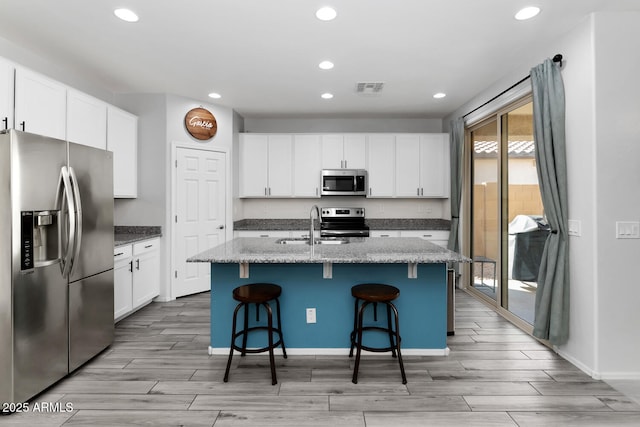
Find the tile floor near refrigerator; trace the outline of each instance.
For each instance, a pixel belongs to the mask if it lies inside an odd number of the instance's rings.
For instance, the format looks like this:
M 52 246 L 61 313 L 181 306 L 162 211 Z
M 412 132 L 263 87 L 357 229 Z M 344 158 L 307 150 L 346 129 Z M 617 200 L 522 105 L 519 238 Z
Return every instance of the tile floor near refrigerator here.
M 357 386 L 351 383 L 352 360 L 345 356 L 302 356 L 276 357 L 279 384 L 271 386 L 267 356 L 261 355 L 235 356 L 229 383 L 222 382 L 227 356 L 208 356 L 209 332 L 209 294 L 205 293 L 166 303 L 154 303 L 116 325 L 116 343 L 97 358 L 32 402 L 56 402 L 71 405 L 68 412 L 62 410 L 16 414 L 0 418 L 0 425 L 24 424 L 65 425 L 103 425 L 278 426 L 501 426 L 575 426 L 640 425 L 640 404 L 604 382 L 593 380 L 575 367 L 504 320 L 491 310 L 462 291 L 456 291 L 456 334 L 448 339 L 450 356 L 405 356 L 408 384 L 402 385 L 396 360 L 387 354 L 363 356 Z

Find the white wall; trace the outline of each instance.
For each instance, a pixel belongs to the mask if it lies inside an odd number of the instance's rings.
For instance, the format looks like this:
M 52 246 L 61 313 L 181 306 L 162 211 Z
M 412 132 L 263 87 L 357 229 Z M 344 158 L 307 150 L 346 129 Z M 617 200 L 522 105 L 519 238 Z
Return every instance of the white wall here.
M 112 93 L 104 89 L 103 85 L 93 79 L 92 76 L 68 66 L 63 62 L 59 61 L 51 61 L 19 46 L 10 41 L 0 37 L 0 57 L 3 57 L 17 64 L 25 67 L 79 90 L 96 97 L 106 102 L 117 105 L 114 101 Z
M 370 199 L 363 197 L 334 196 L 328 197 L 305 199 L 242 199 L 244 218 L 276 218 L 299 219 L 308 218 L 311 206 L 316 205 L 320 207 L 365 207 L 367 218 L 449 218 L 449 203 L 447 199 Z
M 640 12 L 628 12 L 623 14 L 602 13 L 595 16 L 594 24 L 595 56 L 596 70 L 595 74 L 596 170 L 597 226 L 594 230 L 597 236 L 597 277 L 596 296 L 598 303 L 597 331 L 598 337 L 597 369 L 603 377 L 626 378 L 634 374 L 640 379 L 640 367 L 638 363 L 640 356 L 640 312 L 638 305 L 640 294 L 637 265 L 640 252 L 640 240 L 624 240 L 615 238 L 615 221 L 640 221 L 640 84 L 638 80 L 640 73 Z
M 172 153 L 176 146 L 221 150 L 227 153 L 227 180 L 231 189 L 233 172 L 232 161 L 235 123 L 233 111 L 227 108 L 172 95 L 142 94 L 131 94 L 117 96 L 120 104 L 139 117 L 138 164 L 138 174 L 139 184 L 137 199 L 116 199 L 115 204 L 116 225 L 161 225 L 163 234 L 161 258 L 161 300 L 170 300 L 171 257 L 173 245 L 171 232 L 172 222 Z M 197 140 L 189 135 L 184 125 L 184 117 L 189 110 L 198 107 L 206 108 L 215 116 L 218 127 L 215 137 L 205 142 Z M 226 204 L 228 238 L 232 238 L 232 201 L 233 193 L 229 191 Z
M 560 39 L 538 50 L 532 50 L 529 63 L 515 64 L 498 82 L 445 119 L 445 127 L 452 118 L 463 115 L 528 74 L 531 68 L 556 53 L 562 53 L 566 59 L 562 72 L 566 98 L 566 124 L 569 207 L 569 218 L 582 221 L 581 237 L 570 237 L 571 312 L 569 341 L 558 349 L 563 356 L 594 377 L 609 378 L 640 378 L 640 341 L 637 337 L 640 324 L 640 289 L 634 269 L 640 249 L 640 240 L 619 240 L 614 237 L 615 220 L 640 220 L 640 150 L 638 120 L 640 116 L 640 86 L 637 79 L 640 74 L 640 57 L 629 53 L 638 51 L 640 36 L 640 14 L 625 12 L 621 13 L 599 13 L 590 17 Z

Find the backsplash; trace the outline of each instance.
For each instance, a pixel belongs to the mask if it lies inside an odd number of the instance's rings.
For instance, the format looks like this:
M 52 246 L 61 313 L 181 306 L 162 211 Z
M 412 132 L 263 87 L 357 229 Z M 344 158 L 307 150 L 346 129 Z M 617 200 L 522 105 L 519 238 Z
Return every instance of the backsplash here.
M 235 199 L 234 214 L 234 220 L 249 218 L 261 219 L 270 218 L 290 219 L 297 218 L 308 218 L 311 207 L 315 205 L 322 207 L 365 207 L 367 218 L 439 218 L 450 219 L 450 208 L 449 199 L 370 199 L 363 197 L 335 196 L 315 199 L 278 199 L 274 198 L 262 199 Z

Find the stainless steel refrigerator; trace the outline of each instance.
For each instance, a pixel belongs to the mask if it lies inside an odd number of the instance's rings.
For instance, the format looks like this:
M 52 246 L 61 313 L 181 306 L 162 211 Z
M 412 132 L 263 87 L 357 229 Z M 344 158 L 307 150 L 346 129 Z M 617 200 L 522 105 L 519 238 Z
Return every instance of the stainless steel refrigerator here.
M 0 402 L 25 402 L 74 370 L 108 346 L 113 340 L 113 169 L 111 152 L 9 129 L 0 135 Z

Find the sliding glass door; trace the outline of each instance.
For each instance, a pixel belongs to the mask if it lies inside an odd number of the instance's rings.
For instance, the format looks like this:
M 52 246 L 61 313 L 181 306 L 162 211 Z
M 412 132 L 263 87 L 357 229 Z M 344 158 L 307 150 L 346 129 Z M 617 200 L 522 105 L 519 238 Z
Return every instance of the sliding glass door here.
M 535 161 L 535 142 L 533 136 L 532 102 L 529 98 L 513 104 L 468 129 L 471 155 L 471 249 L 473 261 L 470 285 L 481 297 L 495 302 L 495 304 L 529 324 L 533 323 L 535 296 L 540 258 L 548 230 L 544 219 Z

